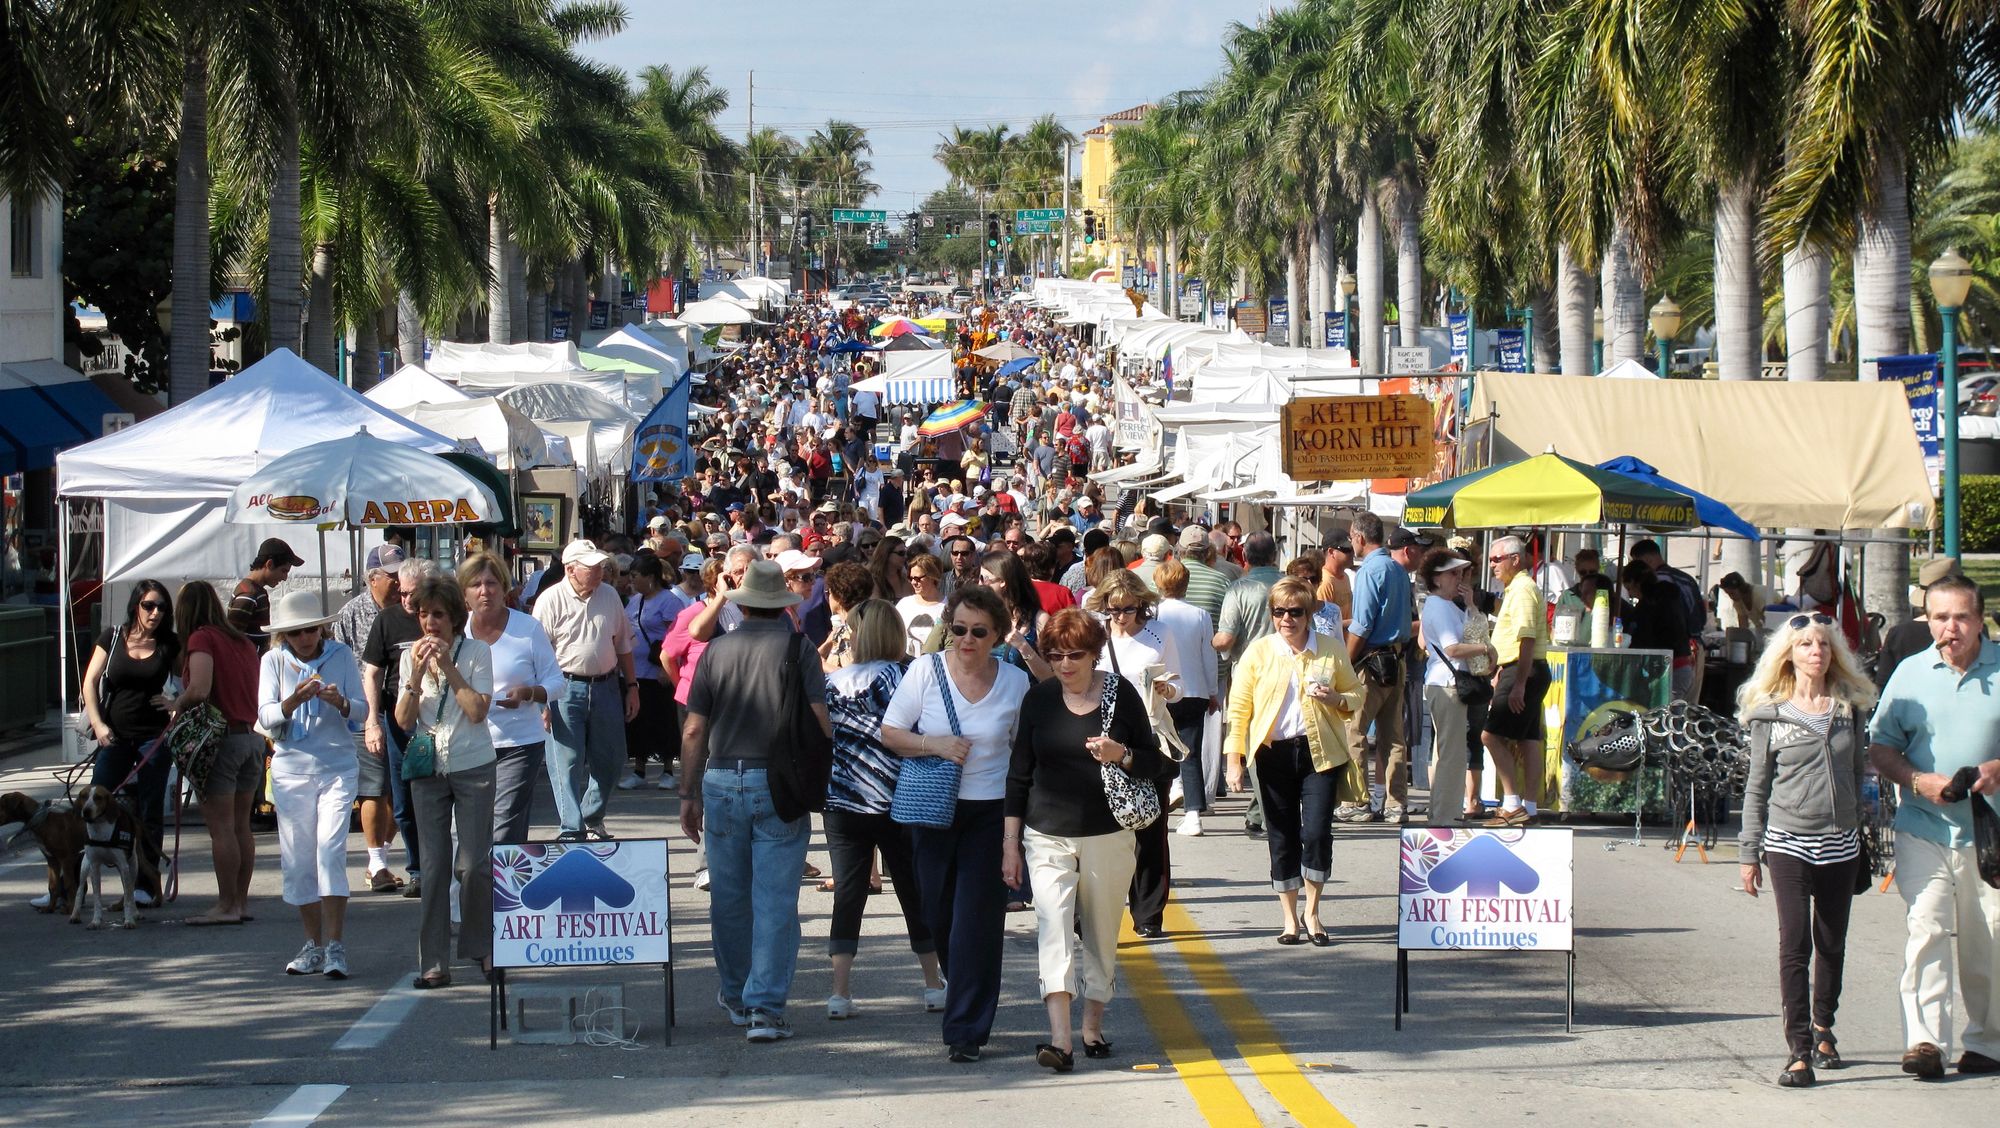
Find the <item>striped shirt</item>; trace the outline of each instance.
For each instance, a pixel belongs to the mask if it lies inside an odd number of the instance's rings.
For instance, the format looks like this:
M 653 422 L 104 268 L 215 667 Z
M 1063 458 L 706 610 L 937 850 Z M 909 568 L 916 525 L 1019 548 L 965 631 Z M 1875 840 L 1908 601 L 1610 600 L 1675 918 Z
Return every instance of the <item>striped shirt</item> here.
M 1840 863 L 1858 858 L 1860 851 L 1860 837 L 1857 829 L 1810 835 L 1796 834 L 1767 826 L 1764 836 L 1764 851 L 1781 853 L 1812 865 Z M 1822 737 L 1827 736 L 1834 726 L 1837 710 L 1831 709 L 1821 713 L 1808 712 L 1788 701 L 1779 705 L 1778 711 L 1783 721 L 1809 730 Z M 1843 716 L 1840 723 L 1843 727 L 1849 723 Z
M 899 758 L 882 745 L 880 737 L 882 717 L 903 676 L 903 668 L 894 662 L 875 662 L 832 671 L 827 674 L 827 703 L 833 727 L 834 753 L 827 805 L 828 809 L 868 814 L 887 814 L 900 768 Z
M 1184 598 L 1186 602 L 1208 613 L 1212 622 L 1220 622 L 1222 603 L 1230 581 L 1224 573 L 1198 560 L 1184 557 L 1182 562 L 1188 574 L 1187 588 Z

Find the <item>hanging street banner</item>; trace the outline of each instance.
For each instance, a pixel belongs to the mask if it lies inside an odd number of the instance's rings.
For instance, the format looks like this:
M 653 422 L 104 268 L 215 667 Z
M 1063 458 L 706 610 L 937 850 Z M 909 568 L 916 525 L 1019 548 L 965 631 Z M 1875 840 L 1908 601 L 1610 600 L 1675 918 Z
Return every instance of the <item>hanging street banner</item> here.
M 1942 468 L 1941 421 L 1941 375 L 1936 354 L 1881 357 L 1874 361 L 1877 380 L 1899 380 L 1905 391 L 1914 428 L 1916 433 L 1933 496 L 1940 496 Z
M 628 478 L 635 483 L 681 480 L 693 474 L 694 449 L 688 440 L 688 424 L 692 374 L 684 374 L 652 410 L 634 433 L 632 441 L 633 455 Z
M 551 339 L 558 342 L 570 339 L 572 316 L 569 310 L 551 310 Z
M 1421 394 L 1319 397 L 1295 399 L 1283 406 L 1284 445 L 1281 459 L 1285 473 L 1295 481 L 1351 481 L 1374 478 L 1422 477 L 1430 472 L 1434 464 L 1433 413 L 1431 401 Z
M 1269 324 L 1272 329 L 1289 329 L 1289 308 L 1287 299 L 1274 298 L 1268 300 L 1269 318 Z
M 609 327 L 611 305 L 608 300 L 594 299 L 590 302 L 588 317 L 588 329 L 605 329 Z
M 1184 304 L 1198 308 L 1206 301 L 1205 283 L 1200 277 L 1186 279 L 1183 284 L 1183 300 Z
M 1343 349 L 1347 348 L 1346 315 L 1340 312 L 1326 311 L 1324 315 L 1325 331 L 1324 335 L 1325 347 Z
M 1498 354 L 1498 366 L 1500 371 L 1514 373 L 1527 373 L 1526 346 L 1526 335 L 1523 329 L 1498 329 L 1493 332 L 1494 343 Z
M 1210 301 L 1210 319 L 1212 323 L 1220 324 L 1226 322 L 1228 317 L 1228 305 L 1226 300 L 1218 298 Z
M 630 839 L 608 842 L 495 845 L 490 849 L 493 874 L 493 964 L 497 967 L 532 967 L 664 964 L 672 959 L 665 841 Z
M 1450 335 L 1451 363 L 1459 372 L 1471 371 L 1471 319 L 1469 314 L 1454 314 L 1447 317 Z
M 1573 832 L 1566 829 L 1493 830 L 1408 828 L 1400 836 L 1398 948 L 1404 950 L 1513 951 L 1524 950 L 1570 951 L 1573 947 L 1572 861 Z

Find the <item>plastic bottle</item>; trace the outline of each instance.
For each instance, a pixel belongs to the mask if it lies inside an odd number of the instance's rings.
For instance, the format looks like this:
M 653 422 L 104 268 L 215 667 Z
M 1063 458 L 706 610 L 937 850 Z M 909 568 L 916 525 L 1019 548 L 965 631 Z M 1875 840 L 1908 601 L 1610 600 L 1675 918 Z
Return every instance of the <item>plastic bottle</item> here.
M 1611 610 L 1607 591 L 1599 590 L 1595 595 L 1591 615 L 1591 629 L 1590 644 L 1592 648 L 1602 649 L 1612 646 L 1613 636 Z
M 1555 602 L 1551 633 L 1552 641 L 1555 646 L 1570 647 L 1577 645 L 1579 629 L 1584 623 L 1587 610 L 1582 600 L 1571 591 L 1565 589 Z

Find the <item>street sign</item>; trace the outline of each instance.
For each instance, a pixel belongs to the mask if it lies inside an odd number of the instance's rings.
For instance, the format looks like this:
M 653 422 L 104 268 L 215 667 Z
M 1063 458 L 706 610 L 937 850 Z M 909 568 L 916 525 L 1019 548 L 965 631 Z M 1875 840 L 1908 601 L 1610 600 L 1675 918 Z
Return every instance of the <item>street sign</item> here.
M 935 227 L 935 217 L 931 215 L 922 216 L 921 224 L 923 228 L 929 229 Z
M 1017 222 L 1025 220 L 1059 223 L 1065 218 L 1066 212 L 1061 208 L 1017 209 L 1015 215 Z
M 858 224 L 879 223 L 886 221 L 886 212 L 881 210 L 832 209 L 830 222 Z
M 1396 346 L 1391 348 L 1390 367 L 1390 374 L 1395 375 L 1417 374 L 1432 371 L 1430 351 L 1427 346 L 1418 346 Z
M 1432 403 L 1422 395 L 1350 396 L 1296 399 L 1283 406 L 1283 435 L 1287 436 L 1281 459 L 1283 471 L 1296 481 L 1352 481 L 1365 478 L 1423 476 L 1433 469 Z
M 1060 220 L 1017 218 L 1015 222 L 1015 235 L 1044 235 L 1054 233 L 1060 229 Z

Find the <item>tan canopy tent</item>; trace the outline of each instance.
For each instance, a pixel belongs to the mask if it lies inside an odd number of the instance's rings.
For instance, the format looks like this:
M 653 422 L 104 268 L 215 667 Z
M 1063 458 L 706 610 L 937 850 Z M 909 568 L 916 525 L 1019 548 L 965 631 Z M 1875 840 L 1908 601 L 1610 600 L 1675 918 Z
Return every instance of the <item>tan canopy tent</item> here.
M 1482 372 L 1477 375 L 1465 431 L 1467 453 L 1476 459 L 1487 451 L 1486 418 L 1498 413 L 1490 460 L 1500 463 L 1553 450 L 1592 465 L 1620 455 L 1636 455 L 1672 479 L 1726 503 L 1746 520 L 1760 527 L 1861 528 L 1924 528 L 1935 506 L 1901 383 L 1656 380 L 1601 380 L 1593 377 Z

